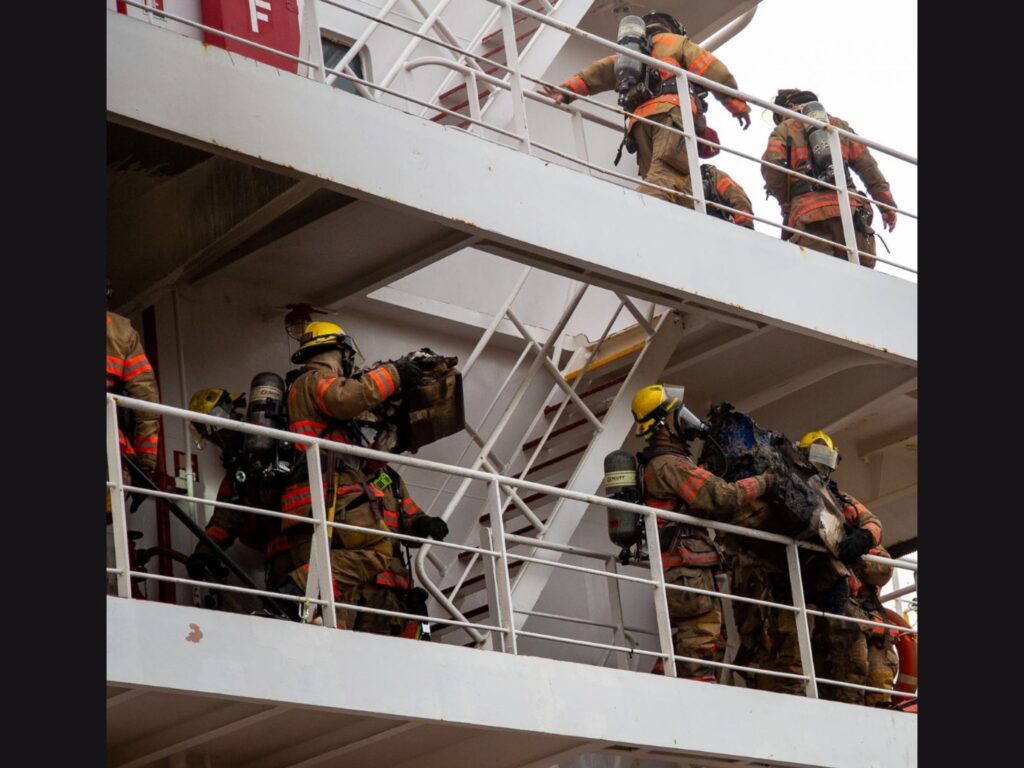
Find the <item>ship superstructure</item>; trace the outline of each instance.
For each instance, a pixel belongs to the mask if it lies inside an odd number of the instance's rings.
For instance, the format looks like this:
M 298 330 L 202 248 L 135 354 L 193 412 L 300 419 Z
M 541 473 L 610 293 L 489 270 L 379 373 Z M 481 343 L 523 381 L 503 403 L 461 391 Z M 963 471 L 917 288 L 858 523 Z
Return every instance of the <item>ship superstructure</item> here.
M 243 392 L 259 370 L 285 371 L 296 344 L 283 331 L 287 305 L 304 302 L 327 311 L 358 340 L 368 360 L 387 360 L 423 346 L 460 358 L 468 429 L 394 461 L 421 507 L 449 521 L 448 542 L 413 549 L 416 578 L 431 593 L 432 643 L 357 633 L 248 615 L 258 598 L 237 587 L 238 613 L 197 608 L 202 591 L 166 552 L 151 557 L 142 599 L 129 599 L 128 529 L 143 533 L 137 544 L 189 553 L 195 541 L 155 498 L 128 515 L 112 475 L 119 596 L 108 597 L 108 763 L 119 766 L 558 766 L 750 765 L 909 766 L 916 763 L 916 720 L 912 714 L 821 701 L 808 657 L 806 698 L 677 679 L 659 567 L 620 564 L 607 536 L 602 459 L 610 450 L 638 450 L 628 403 L 636 388 L 658 380 L 685 384 L 688 406 L 698 414 L 723 399 L 791 437 L 817 427 L 836 437 L 844 457 L 837 478 L 885 521 L 885 546 L 897 559 L 916 551 L 916 282 L 815 253 L 706 215 L 700 190 L 694 212 L 637 193 L 634 161 L 610 165 L 623 128 L 613 95 L 557 108 L 537 88 L 616 48 L 607 41 L 619 15 L 651 8 L 590 0 L 418 0 L 287 2 L 283 0 L 111 0 L 107 7 L 108 263 L 116 310 L 133 317 L 161 379 L 163 493 L 204 524 L 223 472 L 216 454 L 190 441 L 185 406 L 192 391 L 211 385 Z M 659 4 L 686 19 L 690 36 L 713 47 L 743 30 L 758 3 L 721 1 Z M 916 559 L 902 561 L 889 597 L 916 595 Z M 333 603 L 324 569 L 313 563 L 309 605 Z M 116 411 L 146 405 L 112 397 L 106 449 L 116 463 Z M 718 669 L 720 682 L 738 682 L 733 646 Z M 260 559 L 231 551 L 256 577 Z M 872 151 L 914 162 L 868 137 Z M 312 455 L 360 450 L 321 443 Z M 795 565 L 797 544 L 774 537 Z M 667 674 L 647 674 L 660 656 Z

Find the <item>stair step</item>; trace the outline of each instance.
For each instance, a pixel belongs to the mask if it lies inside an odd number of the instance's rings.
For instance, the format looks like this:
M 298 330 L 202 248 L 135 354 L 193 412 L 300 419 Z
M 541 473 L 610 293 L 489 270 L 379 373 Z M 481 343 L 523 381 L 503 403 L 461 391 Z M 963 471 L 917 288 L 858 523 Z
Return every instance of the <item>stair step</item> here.
M 485 587 L 484 580 L 484 574 L 482 573 L 466 579 L 459 591 L 459 595 L 468 595 L 479 591 Z M 512 573 L 522 567 L 524 561 L 516 561 L 509 564 L 509 572 Z M 454 584 L 450 587 L 441 590 L 446 597 L 450 597 Z M 467 590 L 470 586 L 473 588 Z
M 549 441 L 570 431 L 584 425 L 588 425 L 591 423 L 586 418 L 582 418 L 552 431 L 549 436 Z M 540 436 L 522 445 L 522 451 L 525 453 L 534 449 L 540 442 Z M 607 408 L 593 413 L 599 419 L 607 413 Z
M 585 399 L 590 396 L 598 392 L 608 389 L 613 386 L 623 383 L 626 380 L 628 373 L 612 379 L 606 382 L 588 389 L 581 393 L 577 393 L 581 399 Z M 545 407 L 544 411 L 545 417 L 556 411 L 561 406 L 561 402 Z
M 517 14 L 513 13 L 513 22 L 514 26 L 527 22 L 539 23 L 529 17 L 522 14 Z M 536 2 L 536 7 L 532 8 L 528 5 L 535 0 L 523 0 L 517 4 L 522 7 L 540 12 L 544 12 L 543 4 Z M 500 28 L 481 39 L 481 44 L 485 43 L 497 36 L 501 36 L 503 30 L 499 27 Z M 552 2 L 552 7 L 557 7 L 557 2 Z

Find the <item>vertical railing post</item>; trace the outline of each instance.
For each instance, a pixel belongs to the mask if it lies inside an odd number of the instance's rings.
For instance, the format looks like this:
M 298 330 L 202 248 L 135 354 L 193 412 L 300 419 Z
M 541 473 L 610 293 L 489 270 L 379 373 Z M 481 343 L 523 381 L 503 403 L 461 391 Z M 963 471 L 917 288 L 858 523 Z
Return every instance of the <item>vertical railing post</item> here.
M 584 122 L 581 114 L 578 109 L 571 108 L 571 118 L 574 134 L 576 149 L 577 153 L 582 160 L 589 163 L 589 153 L 586 140 Z M 588 167 L 584 167 L 584 172 L 589 175 L 594 176 L 594 170 Z
M 786 545 L 789 575 L 794 605 L 798 610 L 796 618 L 796 624 L 802 669 L 802 673 L 807 676 L 806 689 L 806 695 L 811 698 L 818 698 L 817 684 L 815 676 L 810 634 L 810 629 L 803 590 L 798 550 L 795 543 L 790 543 Z
M 311 544 L 309 571 L 307 575 L 306 596 L 307 600 L 313 599 L 318 591 L 321 599 L 328 604 L 321 609 L 324 626 L 337 628 L 337 618 L 335 608 L 330 550 L 330 545 L 333 529 L 326 525 L 326 507 L 324 493 L 324 486 L 319 443 L 307 446 L 306 453 L 313 520 L 315 521 Z M 334 457 L 328 453 L 328 461 L 335 461 Z M 333 494 L 334 489 L 327 489 Z
M 531 146 L 528 131 L 525 107 L 525 99 L 520 71 L 520 64 L 515 34 L 513 13 L 509 1 L 505 0 L 501 9 L 503 38 L 506 55 L 506 66 L 511 67 L 511 77 L 510 81 L 513 104 L 513 111 L 515 130 L 519 134 L 522 148 L 527 154 L 531 153 Z
M 505 615 L 503 604 L 498 595 L 498 572 L 500 567 L 495 556 L 483 556 L 482 563 L 485 591 L 488 606 L 496 620 L 496 624 L 503 629 L 514 623 Z M 491 630 L 483 642 L 482 647 L 486 649 L 495 649 L 501 652 L 507 652 L 506 636 L 504 632 L 495 632 Z M 490 526 L 481 526 L 479 530 L 479 542 L 481 547 L 494 552 L 495 548 L 494 542 L 495 537 Z M 451 596 L 453 600 L 457 591 L 453 590 Z
M 107 403 L 106 440 L 108 480 L 115 485 L 110 489 L 115 566 L 118 570 L 116 577 L 118 597 L 131 598 L 129 570 L 130 566 L 124 491 L 120 454 L 116 402 L 111 398 Z
M 606 578 L 608 591 L 611 619 L 614 626 L 613 631 L 612 644 L 625 647 L 626 641 L 620 587 L 620 580 L 616 578 Z M 628 663 L 621 653 L 611 652 L 617 668 L 622 669 L 628 669 Z M 604 563 L 606 572 L 617 575 L 617 560 L 613 557 L 608 557 Z
M 677 88 L 679 99 L 679 107 L 685 133 L 685 142 L 691 188 L 691 193 L 694 198 L 694 209 L 701 214 L 706 214 L 706 208 L 695 127 L 695 123 L 691 109 L 692 99 L 690 95 L 688 78 L 685 73 L 676 77 Z
M 831 156 L 834 172 L 834 183 L 838 189 L 839 207 L 845 242 L 849 255 L 849 260 L 856 265 L 860 264 L 854 224 L 850 204 L 850 198 L 846 182 L 846 166 L 843 160 L 840 138 L 832 126 L 828 126 L 828 132 Z
M 659 537 L 656 517 L 653 513 L 645 514 L 645 528 L 651 577 L 654 582 L 654 597 L 660 649 L 664 659 L 664 674 L 669 677 L 677 677 L 676 662 L 674 656 L 674 642 L 668 608 L 664 574 L 661 565 Z
M 467 95 L 469 100 L 470 117 L 478 122 L 482 121 L 480 107 L 479 90 L 475 72 L 470 71 L 466 76 Z M 477 124 L 471 123 L 469 128 L 469 132 L 482 136 L 482 126 Z
M 503 505 L 500 494 L 500 488 L 497 482 L 492 480 L 488 484 L 493 508 L 491 514 L 495 524 L 493 548 L 497 553 L 497 597 L 501 605 L 503 614 L 508 620 L 507 625 L 502 625 L 508 630 L 505 644 L 507 651 L 513 654 L 517 654 L 517 641 L 515 631 L 515 621 L 513 610 L 512 591 L 506 545 L 503 515 Z
M 307 77 L 321 83 L 325 82 L 326 72 L 323 56 L 323 51 L 316 8 L 317 0 L 304 0 L 302 7 L 302 23 L 301 38 L 303 50 L 302 58 L 315 63 L 316 67 L 307 67 Z

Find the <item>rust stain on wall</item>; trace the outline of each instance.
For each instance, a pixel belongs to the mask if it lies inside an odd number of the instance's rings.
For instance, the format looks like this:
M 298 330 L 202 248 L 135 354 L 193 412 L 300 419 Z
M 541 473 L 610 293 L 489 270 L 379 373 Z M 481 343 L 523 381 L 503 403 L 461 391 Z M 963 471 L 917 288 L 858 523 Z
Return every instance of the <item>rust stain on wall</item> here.
M 185 638 L 188 642 L 198 643 L 202 640 L 203 634 L 198 624 L 192 623 L 188 625 L 192 631 Z

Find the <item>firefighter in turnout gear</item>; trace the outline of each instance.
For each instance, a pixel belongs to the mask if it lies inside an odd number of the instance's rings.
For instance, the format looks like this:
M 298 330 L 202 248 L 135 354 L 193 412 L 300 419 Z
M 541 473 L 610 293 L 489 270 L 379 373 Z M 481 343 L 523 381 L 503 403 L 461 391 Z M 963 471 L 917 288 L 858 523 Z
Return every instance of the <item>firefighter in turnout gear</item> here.
M 640 103 L 622 105 L 632 116 L 626 122 L 624 144 L 630 152 L 636 151 L 639 174 L 646 182 L 668 188 L 671 192 L 641 184 L 636 191 L 692 208 L 690 170 L 683 136 L 648 123 L 637 121 L 636 117 L 646 118 L 656 123 L 682 130 L 683 126 L 675 75 L 666 69 L 643 76 L 650 87 L 643 91 Z M 668 14 L 656 12 L 644 15 L 646 42 L 641 46 L 649 51 L 650 56 L 731 88 L 737 88 L 736 79 L 721 61 L 688 38 L 680 24 Z M 561 87 L 577 95 L 589 96 L 621 86 L 616 75 L 616 62 L 621 54 L 613 54 L 592 63 L 562 83 Z M 750 125 L 750 109 L 746 102 L 715 91 L 714 96 L 745 129 Z M 688 107 L 694 115 L 697 134 L 707 131 L 700 100 L 691 93 Z M 575 97 L 549 86 L 543 86 L 544 93 L 559 103 L 569 103 Z
M 352 420 L 382 402 L 416 386 L 423 374 L 416 364 L 406 361 L 390 362 L 358 373 L 354 368 L 358 350 L 353 339 L 334 323 L 309 322 L 291 362 L 303 366 L 288 390 L 288 411 L 291 431 L 343 443 L 361 444 L 359 429 Z M 382 465 L 347 455 L 328 455 L 324 461 L 324 493 L 328 520 L 365 528 L 365 532 L 333 530 L 331 541 L 331 569 L 335 600 L 356 604 L 360 588 L 376 583 L 378 575 L 393 568 L 394 542 L 378 532 L 390 530 L 389 522 L 401 509 L 394 493 L 394 481 Z M 305 594 L 312 535 L 311 526 L 287 519 L 282 522 L 294 563 L 291 578 L 279 591 L 290 594 Z M 282 512 L 305 517 L 311 516 L 311 497 L 307 463 L 300 457 L 297 470 L 282 496 Z M 338 628 L 352 628 L 356 620 L 353 610 L 337 609 Z M 444 535 L 439 526 L 429 534 Z
M 858 618 L 887 623 L 891 623 L 879 599 L 880 589 L 888 583 L 892 575 L 893 567 L 887 564 L 865 561 L 861 559 L 854 563 L 849 577 L 851 594 L 858 610 L 855 614 Z M 893 690 L 895 679 L 900 670 L 896 644 L 899 634 L 897 630 L 877 626 L 859 625 L 866 636 L 868 663 L 868 686 Z M 865 691 L 865 702 L 866 706 L 885 707 L 890 705 L 892 699 L 890 695 Z M 867 550 L 869 555 L 891 558 L 891 554 L 880 545 Z
M 413 586 L 407 561 L 402 552 L 402 541 L 391 539 L 391 557 L 387 567 L 372 580 L 359 586 L 355 602 L 359 605 L 400 612 L 425 614 L 425 592 Z M 440 518 L 426 515 L 411 497 L 405 482 L 393 468 L 383 466 L 376 481 L 385 487 L 382 517 L 389 529 L 395 532 L 442 541 L 448 534 L 448 525 Z M 381 614 L 358 612 L 352 629 L 379 634 L 398 635 L 415 638 L 419 637 L 420 622 Z
M 808 604 L 823 612 L 862 619 L 863 613 L 851 592 L 851 568 L 871 549 L 880 545 L 882 534 L 881 521 L 856 499 L 842 492 L 830 477 L 840 458 L 833 440 L 821 430 L 804 434 L 797 446 L 815 467 L 844 516 L 847 535 L 838 545 L 838 558 L 826 553 L 812 553 L 802 565 L 805 593 Z M 812 627 L 812 643 L 816 673 L 819 677 L 860 685 L 868 685 L 869 665 L 867 642 L 863 625 L 836 618 L 815 618 Z M 822 698 L 851 703 L 865 704 L 864 690 L 831 685 L 818 681 Z
M 106 311 L 106 391 L 155 403 L 160 403 L 159 391 L 155 373 L 141 344 L 139 335 L 126 317 Z M 160 420 L 156 414 L 122 409 L 119 413 L 118 439 L 121 455 L 134 461 L 143 471 L 152 477 L 157 465 Z M 112 518 L 111 491 L 106 489 L 106 522 L 107 528 L 106 561 L 108 568 L 115 565 Z M 109 573 L 107 581 L 107 594 L 116 594 L 116 577 Z M 125 484 L 131 483 L 131 473 L 122 463 L 121 477 Z M 107 299 L 111 298 L 109 278 L 107 284 Z M 133 592 L 137 589 L 133 582 Z
M 261 554 L 264 559 L 266 589 L 275 590 L 285 583 L 293 567 L 291 554 L 286 537 L 281 533 L 281 519 L 217 506 L 205 529 L 206 534 L 225 551 L 237 540 Z M 279 510 L 284 480 L 278 476 L 262 477 L 249 477 L 238 471 L 243 433 L 193 422 L 191 426 L 198 447 L 206 440 L 220 448 L 222 463 L 226 471 L 215 500 L 274 511 Z M 246 395 L 217 388 L 198 390 L 189 401 L 189 409 L 201 413 L 244 421 Z M 186 564 L 190 578 L 207 581 L 207 570 L 220 581 L 227 577 L 228 570 L 203 541 L 198 541 Z
M 749 229 L 754 229 L 752 205 L 749 198 L 741 186 L 725 172 L 710 163 L 703 163 L 701 167 L 701 174 L 704 187 L 705 200 L 709 203 L 719 203 L 746 213 L 747 215 L 732 213 L 708 204 L 706 208 L 708 215 L 719 218 Z
M 695 464 L 687 449 L 698 422 L 683 406 L 683 388 L 657 384 L 642 388 L 634 396 L 631 407 L 637 434 L 649 442 L 642 454 L 644 502 L 647 506 L 732 523 L 745 521 L 744 508 L 765 494 L 775 480 L 769 472 L 730 484 Z M 723 566 L 722 553 L 706 528 L 674 523 L 658 518 L 661 557 L 666 583 L 711 591 L 716 590 L 714 576 Z M 722 628 L 722 614 L 719 600 L 703 594 L 668 589 L 669 618 L 675 629 L 675 651 L 677 655 L 719 662 L 723 652 L 717 641 Z M 680 676 L 712 682 L 716 679 L 712 665 L 691 662 L 679 664 Z
M 106 392 L 113 392 L 153 403 L 160 403 L 159 391 L 155 374 L 142 346 L 139 335 L 126 317 L 107 311 L 106 316 Z M 119 431 L 120 446 L 122 454 L 132 459 L 147 473 L 152 474 L 156 468 L 159 442 L 159 417 L 155 414 L 132 410 L 133 431 L 131 435 L 125 435 L 123 431 Z
M 818 236 L 839 244 L 834 246 L 815 239 L 783 231 L 783 238 L 798 245 L 844 259 L 848 258 L 842 226 L 838 193 L 763 164 L 762 172 L 767 192 L 779 202 L 784 223 L 800 232 Z M 775 113 L 776 126 L 761 159 L 834 184 L 836 170 L 832 168 L 824 131 L 792 118 L 784 119 Z M 840 141 L 848 188 L 854 189 L 848 168 L 853 168 L 867 187 L 868 196 L 880 203 L 895 207 L 895 202 L 889 186 L 867 146 L 841 134 Z M 826 114 L 814 93 L 795 89 L 779 90 L 774 104 L 815 117 L 852 133 L 853 129 L 845 120 Z M 850 200 L 858 249 L 870 255 L 859 257 L 862 265 L 874 268 L 875 241 L 870 204 L 851 195 Z M 880 207 L 882 219 L 886 228 L 892 232 L 896 223 L 896 211 Z M 820 147 L 820 155 L 813 150 Z

